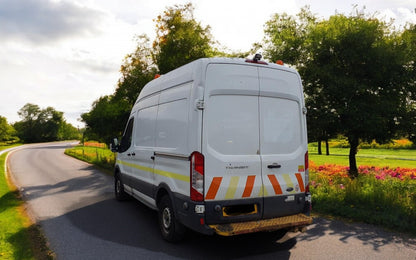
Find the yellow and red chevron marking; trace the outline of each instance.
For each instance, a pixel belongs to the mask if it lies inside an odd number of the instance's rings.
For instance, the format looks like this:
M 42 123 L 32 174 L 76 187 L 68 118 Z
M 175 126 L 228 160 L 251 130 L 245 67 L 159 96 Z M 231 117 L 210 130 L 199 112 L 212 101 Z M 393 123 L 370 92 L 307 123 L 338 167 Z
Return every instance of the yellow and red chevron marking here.
M 250 175 L 245 177 L 235 176 L 227 177 L 214 177 L 211 182 L 205 196 L 205 200 L 226 199 L 248 198 L 252 196 L 256 180 L 256 175 Z M 268 179 L 268 183 L 261 184 L 257 183 L 256 193 L 258 197 L 267 196 L 271 190 L 275 191 L 273 195 L 281 195 L 289 192 L 282 191 L 282 187 L 295 187 L 297 181 L 296 189 L 288 193 L 301 192 L 305 192 L 305 186 L 301 173 L 295 173 L 294 176 L 290 174 L 282 174 L 278 177 L 272 174 L 267 176 L 268 178 L 263 180 L 266 181 Z M 245 183 L 244 190 L 241 186 L 240 180 L 241 178 L 245 179 Z M 266 190 L 270 189 L 269 192 Z

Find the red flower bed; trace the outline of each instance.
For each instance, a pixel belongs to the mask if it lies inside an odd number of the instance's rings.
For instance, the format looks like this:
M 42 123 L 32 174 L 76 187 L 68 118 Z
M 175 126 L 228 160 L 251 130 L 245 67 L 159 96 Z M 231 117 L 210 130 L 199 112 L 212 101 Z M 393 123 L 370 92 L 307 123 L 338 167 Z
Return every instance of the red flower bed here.
M 93 147 L 106 148 L 106 144 L 105 143 L 91 142 L 84 142 L 84 146 Z
M 373 175 L 375 178 L 383 180 L 387 177 L 397 178 L 401 180 L 408 179 L 416 179 L 416 168 L 401 168 L 399 167 L 395 168 L 385 167 L 363 166 L 358 167 L 359 174 L 369 175 Z M 321 177 L 325 176 L 331 179 L 334 177 L 348 177 L 349 166 L 345 166 L 330 164 L 326 164 L 318 166 L 311 161 L 310 164 L 310 168 L 311 172 L 318 173 Z

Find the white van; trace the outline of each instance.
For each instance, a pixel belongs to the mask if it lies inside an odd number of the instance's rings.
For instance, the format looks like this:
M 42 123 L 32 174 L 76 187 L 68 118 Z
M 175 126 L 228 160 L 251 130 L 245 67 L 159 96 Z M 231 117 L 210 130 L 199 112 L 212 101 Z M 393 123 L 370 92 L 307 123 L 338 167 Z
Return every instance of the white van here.
M 205 58 L 197 60 L 172 71 L 148 83 L 141 92 L 133 108 L 120 144 L 113 147 L 118 153 L 115 168 L 115 196 L 119 201 L 131 196 L 158 212 L 160 228 L 164 239 L 174 241 L 181 238 L 186 228 L 205 234 L 217 234 L 226 236 L 263 231 L 279 231 L 302 230 L 313 221 L 309 216 L 311 201 L 309 190 L 306 115 L 301 79 L 295 70 L 280 65 L 254 60 L 215 58 Z

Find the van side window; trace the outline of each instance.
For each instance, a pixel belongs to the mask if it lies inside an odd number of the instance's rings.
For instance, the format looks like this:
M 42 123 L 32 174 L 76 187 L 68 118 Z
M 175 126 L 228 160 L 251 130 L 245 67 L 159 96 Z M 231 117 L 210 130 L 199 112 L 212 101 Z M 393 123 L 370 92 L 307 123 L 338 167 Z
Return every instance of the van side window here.
M 129 121 L 125 131 L 121 140 L 119 152 L 123 152 L 128 150 L 130 148 L 132 141 L 132 132 L 133 128 L 134 118 L 131 118 Z

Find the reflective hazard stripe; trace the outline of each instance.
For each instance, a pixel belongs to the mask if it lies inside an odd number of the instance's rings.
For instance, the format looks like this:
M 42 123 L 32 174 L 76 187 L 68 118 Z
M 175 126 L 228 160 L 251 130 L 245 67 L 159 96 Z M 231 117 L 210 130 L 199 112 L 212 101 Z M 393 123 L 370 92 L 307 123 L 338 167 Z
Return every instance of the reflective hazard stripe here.
M 275 175 L 268 175 L 268 177 L 272 185 L 276 195 L 284 194 L 283 193 L 281 187 Z
M 250 197 L 252 192 L 255 180 L 256 175 L 251 175 L 253 176 L 248 176 L 247 179 L 244 191 L 242 196 L 243 198 L 248 197 Z
M 283 174 L 281 175 L 283 178 L 284 182 L 286 185 L 286 187 L 293 187 L 294 189 L 294 183 L 293 183 L 291 178 L 289 174 Z M 293 193 L 296 191 L 292 190 L 292 191 L 288 193 Z
M 303 176 L 299 173 L 296 173 L 295 175 L 298 181 L 300 189 L 301 192 L 305 192 L 305 188 L 304 183 L 302 177 Z
M 225 199 L 230 199 L 234 198 L 237 188 L 239 180 L 239 178 L 238 176 L 234 176 L 232 177 L 231 177 L 230 181 L 225 197 Z
M 301 173 L 296 173 L 294 174 L 281 174 L 277 175 L 271 174 L 266 176 L 270 182 L 266 183 L 266 179 L 264 179 L 265 183 L 261 183 L 261 178 L 258 178 L 256 186 L 256 175 L 251 175 L 244 177 L 236 176 L 214 177 L 209 185 L 205 198 L 206 200 L 225 199 L 229 199 L 248 198 L 253 196 L 253 190 L 255 190 L 254 196 L 262 197 L 287 194 L 299 192 L 305 192 L 305 185 Z M 274 192 L 272 192 L 270 186 L 272 186 Z M 282 187 L 286 190 L 283 193 Z M 246 186 L 243 186 L 244 182 Z
M 215 197 L 217 193 L 221 183 L 222 179 L 222 177 L 214 177 L 211 183 L 210 188 L 209 188 L 207 193 L 205 199 L 210 200 L 215 199 Z

